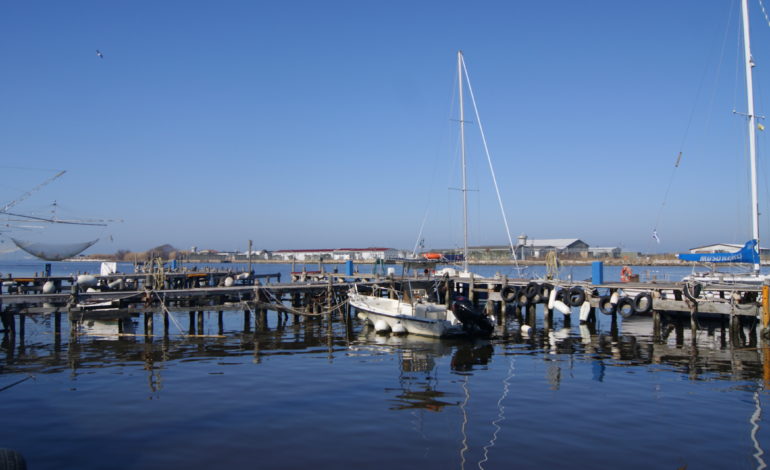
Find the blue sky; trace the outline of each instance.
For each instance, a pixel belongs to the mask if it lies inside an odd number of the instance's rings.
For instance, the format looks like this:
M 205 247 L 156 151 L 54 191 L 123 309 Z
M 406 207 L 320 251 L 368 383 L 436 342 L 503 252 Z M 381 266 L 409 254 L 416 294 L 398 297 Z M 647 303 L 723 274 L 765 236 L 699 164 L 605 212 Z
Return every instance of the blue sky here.
M 411 249 L 424 220 L 426 247 L 448 247 L 462 244 L 460 194 L 447 188 L 459 186 L 455 94 L 456 50 L 463 49 L 513 234 L 541 238 L 580 238 L 595 246 L 619 245 L 631 250 L 670 252 L 712 242 L 742 242 L 750 238 L 744 120 L 731 114 L 746 109 L 737 29 L 738 5 L 733 1 L 552 1 L 548 2 L 488 1 L 473 3 L 455 1 L 117 2 L 4 2 L 0 16 L 1 101 L 0 152 L 3 156 L 0 196 L 9 201 L 62 168 L 69 172 L 16 207 L 35 214 L 54 200 L 76 216 L 124 219 L 100 233 L 104 238 L 90 252 L 148 248 L 165 242 L 181 248 L 245 249 L 248 238 L 265 249 L 383 246 Z M 506 237 L 475 125 L 467 127 L 470 180 L 471 244 L 505 244 Z M 758 114 L 768 109 L 762 85 L 770 83 L 770 29 L 755 0 L 751 0 Z M 768 207 L 766 163 L 760 166 L 761 209 Z M 678 151 L 685 153 L 661 210 Z M 763 239 L 770 237 L 770 217 L 761 216 Z M 765 135 L 759 133 L 760 160 L 768 154 Z M 656 245 L 650 235 L 656 224 L 663 243 Z

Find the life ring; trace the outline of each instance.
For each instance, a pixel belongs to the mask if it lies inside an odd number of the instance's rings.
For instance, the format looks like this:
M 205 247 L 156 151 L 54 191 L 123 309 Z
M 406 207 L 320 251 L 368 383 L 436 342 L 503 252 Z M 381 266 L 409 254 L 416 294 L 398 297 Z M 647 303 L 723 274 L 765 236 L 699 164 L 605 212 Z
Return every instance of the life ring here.
M 574 286 L 569 289 L 568 293 L 565 297 L 567 305 L 574 307 L 579 307 L 585 302 L 586 296 L 584 290 L 578 286 Z
M 611 302 L 611 297 L 607 295 L 599 297 L 598 306 L 601 312 L 606 315 L 613 315 L 616 311 L 616 305 Z
M 620 277 L 621 282 L 629 282 L 633 273 L 630 267 L 628 266 L 623 266 Z
M 634 310 L 639 314 L 644 314 L 649 312 L 652 308 L 652 304 L 653 302 L 652 297 L 648 292 L 643 292 L 636 295 L 634 299 Z
M 634 299 L 627 297 L 622 297 L 618 302 L 616 306 L 616 311 L 624 318 L 628 318 L 635 313 Z

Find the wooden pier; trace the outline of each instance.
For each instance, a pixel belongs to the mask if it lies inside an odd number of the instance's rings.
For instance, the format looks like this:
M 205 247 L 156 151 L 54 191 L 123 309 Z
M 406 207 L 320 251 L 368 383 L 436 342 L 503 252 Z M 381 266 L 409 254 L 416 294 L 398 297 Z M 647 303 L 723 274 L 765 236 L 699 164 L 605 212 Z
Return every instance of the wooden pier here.
M 767 286 L 727 284 L 690 284 L 679 282 L 625 282 L 596 284 L 558 280 L 438 276 L 421 273 L 406 277 L 356 273 L 352 275 L 321 271 L 292 273 L 290 282 L 281 282 L 281 274 L 236 273 L 225 271 L 187 272 L 167 272 L 156 270 L 147 273 L 73 276 L 69 277 L 9 277 L 4 279 L 0 297 L 4 329 L 23 332 L 25 315 L 55 315 L 55 330 L 62 313 L 68 314 L 71 321 L 87 317 L 102 318 L 137 315 L 143 315 L 151 330 L 154 315 L 162 314 L 164 327 L 168 327 L 170 312 L 237 311 L 256 312 L 258 318 L 271 309 L 281 315 L 338 317 L 347 322 L 351 313 L 347 304 L 347 292 L 354 285 L 363 290 L 385 287 L 392 293 L 402 293 L 417 289 L 426 292 L 432 300 L 449 304 L 454 295 L 462 295 L 497 318 L 502 327 L 512 318 L 517 318 L 520 325 L 535 326 L 536 308 L 541 305 L 546 327 L 554 324 L 554 313 L 560 312 L 566 324 L 577 314 L 581 323 L 592 323 L 599 312 L 610 316 L 652 315 L 655 328 L 660 328 L 663 316 L 676 315 L 689 317 L 692 328 L 697 329 L 699 319 L 707 317 L 723 318 L 736 331 L 744 324 L 750 325 L 753 331 L 767 331 L 769 316 Z

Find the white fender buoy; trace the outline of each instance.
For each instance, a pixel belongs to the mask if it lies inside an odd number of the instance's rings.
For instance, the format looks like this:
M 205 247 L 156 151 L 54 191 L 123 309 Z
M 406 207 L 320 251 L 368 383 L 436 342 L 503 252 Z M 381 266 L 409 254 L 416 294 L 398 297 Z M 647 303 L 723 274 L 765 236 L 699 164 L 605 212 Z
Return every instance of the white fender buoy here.
M 92 287 L 88 287 L 90 288 L 87 288 L 86 292 L 89 293 L 99 292 L 98 290 Z
M 520 330 L 523 335 L 529 335 L 532 328 L 531 327 L 531 326 L 524 324 L 525 325 L 521 325 Z
M 251 275 L 252 274 L 248 272 L 245 272 L 238 274 L 236 277 L 237 280 L 245 280 L 250 279 Z
M 92 275 L 82 274 L 83 275 L 78 275 L 76 279 L 76 283 L 80 286 L 88 287 L 89 286 L 94 286 L 98 283 L 96 277 Z
M 108 287 L 112 289 L 118 288 L 121 289 L 124 287 L 124 280 L 122 279 L 118 279 L 108 283 Z
M 55 289 L 55 285 L 53 281 L 46 281 L 43 286 L 41 291 L 45 294 L 53 293 Z
M 579 319 L 581 323 L 583 323 L 587 321 L 590 311 L 591 307 L 590 303 L 587 299 L 581 306 L 580 308 L 579 315 Z
M 615 292 L 613 292 L 610 298 L 610 303 L 616 306 L 619 300 L 619 295 L 617 291 Z
M 551 290 L 551 291 L 549 295 L 547 307 L 549 310 L 553 310 L 554 306 L 554 303 L 556 299 L 557 289 L 559 288 L 555 287 Z
M 224 281 L 224 285 L 225 287 L 229 287 L 233 286 L 234 282 L 234 280 L 232 277 L 228 276 L 229 277 L 226 277 Z
M 570 315 L 571 313 L 571 308 L 568 306 L 563 302 L 559 300 L 555 300 L 557 301 L 554 301 L 554 308 L 564 315 Z
M 402 335 L 407 333 L 406 329 L 402 323 L 398 322 L 392 328 L 392 333 L 398 335 Z
M 386 333 L 390 331 L 390 327 L 386 321 L 384 320 L 378 319 L 380 320 L 375 321 L 374 326 L 376 332 L 379 333 Z

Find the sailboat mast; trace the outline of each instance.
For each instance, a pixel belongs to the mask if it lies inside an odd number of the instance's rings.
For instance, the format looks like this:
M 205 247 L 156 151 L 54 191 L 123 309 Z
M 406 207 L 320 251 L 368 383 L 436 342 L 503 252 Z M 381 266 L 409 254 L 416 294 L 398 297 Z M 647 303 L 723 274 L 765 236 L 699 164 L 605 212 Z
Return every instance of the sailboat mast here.
M 745 64 L 745 68 L 748 108 L 747 107 L 748 119 L 749 144 L 751 175 L 751 182 L 752 204 L 751 212 L 752 216 L 752 236 L 757 242 L 757 249 L 759 252 L 759 214 L 757 180 L 756 145 L 756 118 L 754 109 L 753 88 L 753 70 L 754 63 L 751 55 L 748 6 L 748 0 L 741 0 L 742 13 L 743 33 Z M 759 263 L 754 263 L 754 272 L 759 274 L 760 268 Z
M 468 212 L 467 189 L 466 159 L 465 148 L 464 125 L 463 79 L 462 70 L 463 57 L 462 51 L 458 51 L 458 76 L 459 98 L 459 112 L 460 134 L 461 161 L 462 163 L 462 183 L 463 205 L 463 220 L 464 240 L 463 263 L 463 272 L 468 272 Z

